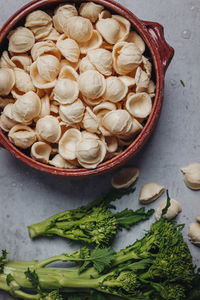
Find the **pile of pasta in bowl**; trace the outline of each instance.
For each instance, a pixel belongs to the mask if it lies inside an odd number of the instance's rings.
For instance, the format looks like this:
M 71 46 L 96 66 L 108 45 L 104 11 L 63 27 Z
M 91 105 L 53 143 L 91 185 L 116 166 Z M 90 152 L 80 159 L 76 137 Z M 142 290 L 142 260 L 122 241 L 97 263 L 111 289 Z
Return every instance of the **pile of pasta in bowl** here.
M 132 29 L 129 21 L 120 15 L 113 15 L 102 6 L 91 2 L 86 2 L 77 7 L 71 4 L 63 4 L 58 6 L 54 12 L 47 13 L 41 10 L 34 11 L 27 16 L 23 26 L 16 27 L 8 36 L 8 48 L 2 54 L 0 60 L 0 106 L 1 110 L 0 123 L 1 129 L 8 134 L 9 140 L 23 151 L 25 150 L 34 160 L 60 168 L 76 168 L 83 167 L 89 169 L 95 168 L 102 162 L 108 160 L 122 152 L 129 145 L 141 131 L 152 109 L 152 102 L 155 95 L 155 84 L 152 79 L 152 65 L 148 57 L 144 55 L 146 46 L 142 38 Z

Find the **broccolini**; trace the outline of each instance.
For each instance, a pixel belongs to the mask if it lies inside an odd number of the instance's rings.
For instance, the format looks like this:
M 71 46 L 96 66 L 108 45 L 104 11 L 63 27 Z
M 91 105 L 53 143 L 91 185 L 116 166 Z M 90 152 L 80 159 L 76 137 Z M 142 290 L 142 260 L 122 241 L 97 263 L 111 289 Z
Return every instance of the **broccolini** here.
M 121 299 L 144 300 L 176 300 L 189 299 L 189 294 L 191 290 L 195 273 L 190 252 L 186 244 L 183 239 L 181 231 L 183 227 L 182 225 L 175 225 L 170 221 L 162 219 L 152 224 L 149 230 L 144 237 L 126 248 L 116 253 L 110 248 L 97 248 L 90 250 L 85 247 L 77 251 L 70 254 L 64 254 L 41 261 L 24 262 L 10 261 L 6 259 L 5 250 L 2 254 L 1 262 L 0 289 L 5 290 L 15 297 L 23 299 L 44 299 L 48 300 L 79 299 L 91 299 L 91 293 L 100 292 L 102 296 L 93 299 L 109 299 L 110 295 L 121 297 Z M 70 261 L 76 263 L 77 266 L 61 268 L 46 267 L 51 263 L 57 261 Z M 197 300 L 198 298 L 190 298 Z
M 118 213 L 113 213 L 110 209 L 115 207 L 110 203 L 122 197 L 123 195 L 128 194 L 135 190 L 131 188 L 124 190 L 114 190 L 103 197 L 85 206 L 75 209 L 59 213 L 40 223 L 32 225 L 28 227 L 30 237 L 34 238 L 41 235 L 46 236 L 58 235 L 73 240 L 81 240 L 89 243 L 93 243 L 99 245 L 108 245 L 117 233 L 117 231 L 123 228 L 130 229 L 131 226 L 141 221 L 149 218 L 153 214 L 154 210 L 150 210 L 146 213 L 144 207 L 135 211 L 130 209 L 126 209 Z

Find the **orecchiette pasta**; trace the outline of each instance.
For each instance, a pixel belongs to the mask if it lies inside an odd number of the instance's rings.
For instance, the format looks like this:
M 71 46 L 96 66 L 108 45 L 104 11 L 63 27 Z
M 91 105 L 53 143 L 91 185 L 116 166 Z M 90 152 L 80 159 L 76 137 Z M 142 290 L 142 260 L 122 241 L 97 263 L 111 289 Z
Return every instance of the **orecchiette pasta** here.
M 83 118 L 83 128 L 89 132 L 93 133 L 98 132 L 99 122 L 97 117 L 96 116 L 89 107 L 86 107 L 86 111 Z
M 15 75 L 15 85 L 11 92 L 14 98 L 18 98 L 20 96 L 24 93 L 26 93 L 30 91 L 35 91 L 36 89 L 33 84 L 31 78 L 29 74 L 22 69 L 16 68 L 14 69 Z
M 45 11 L 38 9 L 30 13 L 25 17 L 25 21 L 8 34 L 8 48 L 3 50 L 0 60 L 0 128 L 8 135 L 9 141 L 21 149 L 27 149 L 34 160 L 59 168 L 72 169 L 81 167 L 91 169 L 95 168 L 101 163 L 119 154 L 134 141 L 137 135 L 141 132 L 146 121 L 152 110 L 153 101 L 155 96 L 156 85 L 152 79 L 152 64 L 151 59 L 145 56 L 146 45 L 142 38 L 126 18 L 107 10 L 101 5 L 89 1 L 78 4 L 61 4 L 52 11 Z
M 100 97 L 104 94 L 106 87 L 106 83 L 105 79 L 102 74 L 101 74 L 97 71 L 93 70 L 89 70 L 81 74 L 79 78 L 79 88 L 82 93 L 84 96 L 89 98 L 90 99 L 96 99 Z
M 1 68 L 0 71 L 0 94 L 1 96 L 5 96 L 9 94 L 11 91 L 15 83 L 15 75 L 12 69 L 6 68 Z
M 110 76 L 112 73 L 112 55 L 110 51 L 103 49 L 99 48 L 101 49 L 92 50 L 88 52 L 88 57 L 90 61 L 97 70 L 98 71 L 102 74 L 106 76 Z
M 38 134 L 41 139 L 50 143 L 55 143 L 59 141 L 61 134 L 61 128 L 59 124 L 59 122 L 56 117 L 50 116 L 46 116 L 40 119 L 39 119 L 36 125 L 36 130 Z
M 104 97 L 105 100 L 109 100 L 114 103 L 119 102 L 125 98 L 128 92 L 128 86 L 123 83 L 124 82 L 120 80 L 120 77 L 113 76 L 106 78 L 106 91 Z
M 15 67 L 22 69 L 23 69 L 28 72 L 29 72 L 30 66 L 32 63 L 32 58 L 30 56 L 25 54 L 26 55 L 21 55 L 13 56 L 11 60 L 15 65 Z
M 31 121 L 39 115 L 41 108 L 41 104 L 40 99 L 37 95 L 37 94 L 31 91 L 19 97 L 13 105 L 12 108 L 12 116 L 14 121 L 21 123 L 26 123 Z
M 139 93 L 129 97 L 126 103 L 126 107 L 128 111 L 133 117 L 140 118 L 146 118 L 150 113 L 152 109 L 152 104 L 151 97 L 146 93 Z
M 101 13 L 104 8 L 102 5 L 98 5 L 92 2 L 86 2 L 88 3 L 83 3 L 81 4 L 79 9 L 79 13 L 82 17 L 90 19 L 91 22 L 94 23 L 96 22 L 98 18 L 100 13 Z
M 77 99 L 74 103 L 65 105 L 60 105 L 59 110 L 60 116 L 62 120 L 62 121 L 66 122 L 67 125 L 72 125 L 81 122 L 84 114 L 85 108 L 84 104 L 83 103 L 80 99 Z
M 62 157 L 67 160 L 73 160 L 77 158 L 76 151 L 77 144 L 81 141 L 81 133 L 78 129 L 72 128 L 68 130 L 67 130 L 62 137 L 59 142 L 59 152 Z
M 82 139 L 77 145 L 76 150 L 76 154 L 78 161 L 80 165 L 89 169 L 94 168 L 101 162 L 102 162 L 106 154 L 106 146 L 101 140 L 93 139 Z
M 134 43 L 120 42 L 114 46 L 113 50 L 113 54 L 114 68 L 117 73 L 121 75 L 126 75 L 136 69 L 142 62 L 142 54 L 139 48 Z
M 108 112 L 103 118 L 102 122 L 104 127 L 113 135 L 126 135 L 131 131 L 132 127 L 132 120 L 130 115 L 127 111 L 123 110 L 113 110 L 115 111 Z
M 15 125 L 9 132 L 8 136 L 10 141 L 20 148 L 25 149 L 29 148 L 37 139 L 37 137 L 35 131 L 29 127 L 24 125 Z
M 68 38 L 64 35 L 62 35 L 58 40 L 56 44 L 57 47 L 65 58 L 69 61 L 74 63 L 77 62 L 78 62 L 80 54 L 80 49 L 77 43 L 77 42 L 72 39 Z
M 54 13 L 53 20 L 53 21 L 55 29 L 59 32 L 62 33 L 64 32 L 64 26 L 65 26 L 68 19 L 68 18 L 79 15 L 74 5 L 67 4 L 65 5 L 61 5 L 57 7 Z
M 93 27 L 91 22 L 87 19 L 79 16 L 75 16 L 67 19 L 66 23 L 64 26 L 64 33 L 71 38 L 80 43 L 82 42 L 86 42 L 90 40 L 92 36 L 93 31 Z
M 9 41 L 9 45 L 8 50 L 15 53 L 23 53 L 30 50 L 33 46 L 35 42 L 35 38 L 34 35 L 31 30 L 28 29 L 24 27 L 18 27 L 18 28 L 10 32 L 9 36 L 8 37 Z
M 31 157 L 35 160 L 45 163 L 48 163 L 51 152 L 52 149 L 50 145 L 44 142 L 37 142 L 33 144 L 31 148 Z

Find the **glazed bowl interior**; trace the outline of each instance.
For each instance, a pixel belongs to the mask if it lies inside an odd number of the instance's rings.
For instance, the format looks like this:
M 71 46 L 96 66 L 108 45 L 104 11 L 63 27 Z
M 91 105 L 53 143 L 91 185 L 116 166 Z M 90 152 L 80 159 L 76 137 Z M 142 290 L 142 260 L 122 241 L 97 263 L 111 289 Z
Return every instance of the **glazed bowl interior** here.
M 152 73 L 152 78 L 156 85 L 156 95 L 153 102 L 153 107 L 151 113 L 147 119 L 143 129 L 128 147 L 115 157 L 102 163 L 94 169 L 87 169 L 83 168 L 75 169 L 63 169 L 44 164 L 34 160 L 29 155 L 27 150 L 20 150 L 10 143 L 6 135 L 1 130 L 0 135 L 0 143 L 16 157 L 32 167 L 37 169 L 43 171 L 56 175 L 72 177 L 84 177 L 98 175 L 112 170 L 122 165 L 138 153 L 142 148 L 150 136 L 156 124 L 160 114 L 162 103 L 164 84 L 164 73 L 159 55 L 155 44 L 144 23 L 137 18 L 134 14 L 119 4 L 111 0 L 96 0 L 92 2 L 102 5 L 112 13 L 121 15 L 129 20 L 132 25 L 132 29 L 138 33 L 142 37 L 146 44 L 146 50 L 144 54 L 146 57 L 150 58 L 153 66 Z M 0 34 L 1 54 L 3 50 L 7 49 L 8 45 L 7 34 L 16 27 L 24 24 L 25 18 L 29 13 L 37 9 L 41 9 L 47 12 L 51 11 L 60 4 L 73 3 L 79 6 L 81 3 L 87 1 L 77 1 L 41 0 L 37 0 L 31 2 L 15 13 L 5 24 L 2 28 Z

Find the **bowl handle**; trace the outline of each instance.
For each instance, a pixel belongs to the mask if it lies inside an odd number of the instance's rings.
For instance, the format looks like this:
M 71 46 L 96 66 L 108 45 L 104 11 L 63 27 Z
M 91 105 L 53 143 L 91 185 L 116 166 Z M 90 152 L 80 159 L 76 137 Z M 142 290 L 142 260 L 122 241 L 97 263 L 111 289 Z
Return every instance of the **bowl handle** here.
M 163 67 L 165 73 L 174 55 L 174 50 L 166 41 L 164 35 L 164 29 L 162 25 L 158 23 L 154 22 L 147 21 L 143 21 L 143 22 L 146 26 L 149 33 L 153 39 L 160 54 L 161 59 Z

